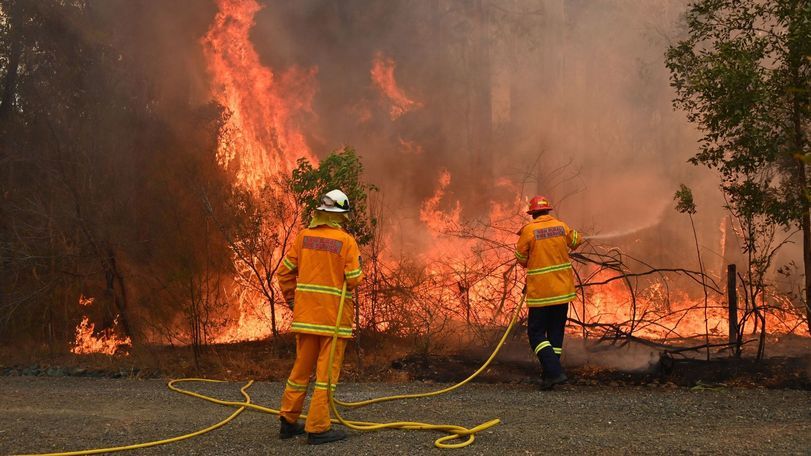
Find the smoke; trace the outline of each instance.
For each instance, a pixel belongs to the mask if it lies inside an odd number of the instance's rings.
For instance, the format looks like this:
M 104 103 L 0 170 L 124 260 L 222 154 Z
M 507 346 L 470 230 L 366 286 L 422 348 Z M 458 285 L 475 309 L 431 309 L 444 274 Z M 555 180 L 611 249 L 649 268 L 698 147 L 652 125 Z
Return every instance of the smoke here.
M 526 198 L 539 193 L 550 197 L 559 216 L 580 230 L 617 243 L 631 242 L 654 262 L 666 267 L 684 259 L 679 253 L 692 242 L 689 219 L 671 209 L 673 193 L 681 182 L 693 188 L 698 208 L 696 226 L 708 255 L 718 254 L 719 226 L 725 214 L 715 175 L 685 162 L 696 152 L 699 133 L 671 106 L 672 93 L 663 53 L 682 33 L 680 22 L 688 1 L 607 0 L 599 2 L 576 0 L 438 0 L 427 2 L 396 0 L 373 4 L 360 0 L 305 0 L 294 2 L 263 2 L 249 33 L 260 63 L 280 75 L 298 68 L 315 75 L 310 114 L 290 120 L 289 127 L 302 132 L 309 150 L 321 157 L 347 144 L 356 148 L 365 162 L 367 180 L 378 186 L 392 250 L 430 249 L 420 214 L 421 204 L 434 194 L 445 171 L 453 178 L 436 210 L 451 212 L 460 204 L 462 220 L 485 219 L 493 202 L 511 208 L 517 196 Z M 96 8 L 122 30 L 120 47 L 129 55 L 135 55 L 154 78 L 152 89 L 166 94 L 163 107 L 170 115 L 172 104 L 205 104 L 212 99 L 212 84 L 200 41 L 215 19 L 216 3 L 182 2 L 98 2 Z
M 455 0 L 370 2 L 363 0 L 303 0 L 295 2 L 264 2 L 247 33 L 256 55 L 255 63 L 273 71 L 261 71 L 269 82 L 243 101 L 245 106 L 258 106 L 275 113 L 277 100 L 289 103 L 296 93 L 267 93 L 266 87 L 295 87 L 298 74 L 311 78 L 301 115 L 277 117 L 279 125 L 268 136 L 252 135 L 267 143 L 280 140 L 274 132 L 300 131 L 303 148 L 320 158 L 345 145 L 354 146 L 363 158 L 367 180 L 381 189 L 373 199 L 383 208 L 383 228 L 388 250 L 396 256 L 416 256 L 437 246 L 429 227 L 435 222 L 486 220 L 494 204 L 521 213 L 515 202 L 538 193 L 550 197 L 558 215 L 572 226 L 599 239 L 629 247 L 653 265 L 690 267 L 684 255 L 693 243 L 690 219 L 672 210 L 674 191 L 681 182 L 693 188 L 699 211 L 695 219 L 703 251 L 720 259 L 714 267 L 721 275 L 724 264 L 722 201 L 714 174 L 685 162 L 696 152 L 699 134 L 671 104 L 672 95 L 663 53 L 680 35 L 679 22 L 688 1 L 607 0 L 600 2 L 577 0 Z M 215 3 L 97 2 L 100 13 L 123 27 L 119 47 L 138 60 L 152 77 L 146 89 L 164 94 L 156 107 L 173 127 L 173 106 L 206 105 L 223 86 L 208 70 L 202 40 L 218 13 Z M 625 353 L 632 363 L 644 363 L 645 354 Z
M 664 217 L 664 213 L 668 206 L 663 204 L 658 212 L 659 213 L 651 212 L 651 214 L 656 214 L 647 222 L 638 223 L 638 224 L 630 228 L 622 230 L 615 230 L 607 232 L 602 232 L 595 234 L 588 234 L 585 238 L 589 240 L 607 240 L 626 237 L 640 232 L 641 231 L 657 226 L 661 222 Z
M 579 338 L 569 337 L 565 345 L 565 365 L 570 366 L 586 366 L 612 370 L 617 370 L 629 372 L 645 372 L 654 369 L 658 364 L 661 355 L 660 351 L 634 343 L 619 345 L 600 344 Z
M 258 13 L 252 37 L 263 63 L 281 71 L 293 66 L 318 67 L 318 91 L 312 104 L 316 119 L 303 127 L 312 151 L 321 156 L 343 145 L 355 146 L 364 159 L 369 181 L 379 186 L 390 217 L 409 224 L 419 222 L 419 205 L 433 194 L 444 169 L 453 179 L 437 209 L 451 211 L 460 202 L 463 220 L 487 217 L 487 201 L 511 205 L 518 191 L 524 198 L 539 192 L 551 197 L 560 216 L 583 231 L 621 238 L 664 223 L 675 223 L 679 234 L 687 223 L 669 210 L 674 190 L 681 181 L 701 189 L 698 203 L 717 208 L 721 202 L 710 175 L 685 162 L 695 152 L 696 131 L 671 106 L 672 93 L 663 60 L 667 45 L 679 35 L 678 22 L 687 2 L 549 0 L 396 2 L 373 6 L 361 1 L 333 2 L 312 0 L 283 4 L 269 3 Z M 407 230 L 403 243 L 420 237 L 419 230 Z M 509 190 L 495 185 L 500 178 L 514 184 Z M 717 230 L 716 216 L 706 225 Z M 689 241 L 689 229 L 678 240 Z M 382 87 L 381 79 L 397 85 Z
M 567 368 L 593 368 L 629 372 L 647 372 L 655 369 L 659 363 L 661 351 L 632 342 L 625 344 L 615 344 L 584 339 L 575 334 L 568 334 L 565 339 L 562 361 Z M 538 363 L 537 357 L 529 350 L 525 337 L 515 335 L 509 338 L 498 354 L 498 360 L 509 363 L 522 363 L 533 365 Z M 482 346 L 478 340 L 467 341 L 465 345 L 450 343 L 451 346 L 464 347 L 463 353 L 469 356 L 475 356 L 483 359 L 489 356 L 492 346 Z

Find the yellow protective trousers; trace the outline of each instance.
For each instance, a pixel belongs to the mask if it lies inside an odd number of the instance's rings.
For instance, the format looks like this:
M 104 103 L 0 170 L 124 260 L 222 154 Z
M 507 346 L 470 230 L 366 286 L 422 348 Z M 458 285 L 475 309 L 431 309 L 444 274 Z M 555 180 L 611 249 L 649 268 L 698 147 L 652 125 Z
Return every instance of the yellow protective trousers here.
M 327 383 L 330 373 L 329 358 L 333 338 L 329 336 L 323 336 L 301 333 L 297 333 L 296 338 L 296 358 L 283 395 L 280 412 L 282 417 L 290 423 L 296 422 L 301 414 L 310 379 L 314 368 L 316 372 L 316 380 L 312 397 L 305 424 L 305 431 L 309 433 L 320 433 L 330 429 L 330 416 L 329 401 L 327 391 Z M 347 340 L 338 338 L 336 342 L 335 352 L 331 374 L 333 386 L 337 384 Z

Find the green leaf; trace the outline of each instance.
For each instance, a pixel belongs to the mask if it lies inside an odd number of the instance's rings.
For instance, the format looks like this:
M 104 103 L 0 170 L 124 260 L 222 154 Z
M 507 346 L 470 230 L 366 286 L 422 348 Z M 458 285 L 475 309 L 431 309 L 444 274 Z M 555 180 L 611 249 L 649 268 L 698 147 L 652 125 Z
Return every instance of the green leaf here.
M 320 203 L 321 196 L 333 189 L 339 189 L 349 196 L 351 208 L 350 219 L 346 226 L 347 231 L 354 235 L 359 244 L 367 244 L 373 239 L 373 228 L 376 221 L 369 217 L 367 203 L 367 196 L 369 192 L 378 190 L 375 186 L 363 182 L 363 164 L 353 148 L 346 147 L 327 156 L 316 168 L 306 159 L 300 159 L 292 173 L 288 183 L 295 195 L 297 203 L 303 207 L 301 223 L 306 226 L 312 217 L 313 212 Z
M 680 184 L 680 189 L 675 193 L 674 200 L 677 202 L 676 209 L 679 213 L 695 214 L 697 210 L 694 202 L 693 195 L 691 189 L 684 185 L 685 184 Z

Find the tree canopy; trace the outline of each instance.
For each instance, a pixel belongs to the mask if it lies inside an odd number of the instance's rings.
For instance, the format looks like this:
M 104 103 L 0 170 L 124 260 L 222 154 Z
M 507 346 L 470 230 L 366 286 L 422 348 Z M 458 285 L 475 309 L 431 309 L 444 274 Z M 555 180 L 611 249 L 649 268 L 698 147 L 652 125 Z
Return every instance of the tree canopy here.
M 811 305 L 810 275 L 811 271 L 811 222 L 809 218 L 811 191 L 809 185 L 807 167 L 811 153 L 809 134 L 811 117 L 811 2 L 804 0 L 699 0 L 691 4 L 686 15 L 686 37 L 670 47 L 665 55 L 675 93 L 674 106 L 685 111 L 689 120 L 697 125 L 703 134 L 698 153 L 689 161 L 718 171 L 723 191 L 733 214 L 750 224 L 760 222 L 760 227 L 778 226 L 802 229 L 803 237 L 807 305 Z M 750 251 L 757 248 L 755 236 L 748 236 L 745 248 Z
M 306 225 L 312 217 L 312 213 L 320 203 L 320 197 L 332 189 L 341 189 L 349 198 L 351 207 L 350 218 L 346 229 L 355 236 L 358 243 L 362 245 L 372 241 L 373 227 L 376 221 L 369 216 L 367 208 L 367 193 L 375 190 L 375 186 L 364 183 L 362 179 L 363 167 L 361 160 L 352 147 L 346 147 L 341 150 L 331 154 L 322 161 L 315 168 L 306 158 L 299 159 L 297 168 L 293 170 L 290 182 L 290 187 L 295 193 L 297 202 L 302 208 L 302 223 Z

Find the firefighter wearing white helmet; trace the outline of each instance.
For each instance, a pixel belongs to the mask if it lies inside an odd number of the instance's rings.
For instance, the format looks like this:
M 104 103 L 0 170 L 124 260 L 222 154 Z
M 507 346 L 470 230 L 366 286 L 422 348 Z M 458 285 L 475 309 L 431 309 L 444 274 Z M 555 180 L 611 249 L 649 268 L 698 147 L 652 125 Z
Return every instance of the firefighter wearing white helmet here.
M 317 207 L 317 210 L 328 212 L 345 213 L 350 211 L 350 207 L 349 200 L 346 194 L 340 190 L 336 189 L 325 194 L 321 199 L 321 205 Z
M 277 277 L 284 296 L 293 311 L 291 329 L 296 335 L 296 358 L 282 398 L 279 437 L 284 439 L 305 433 L 309 444 L 328 443 L 346 438 L 346 432 L 331 428 L 327 389 L 330 370 L 333 384 L 337 382 L 347 341 L 352 335 L 352 324 L 354 312 L 352 292 L 363 278 L 359 249 L 355 239 L 343 228 L 350 210 L 349 200 L 346 194 L 336 189 L 322 196 L 309 226 L 298 234 L 291 248 L 283 259 Z M 341 315 L 333 365 L 329 367 L 329 358 L 339 302 L 344 282 L 347 286 L 346 304 Z M 302 410 L 311 376 L 314 370 L 316 379 L 305 425 L 298 423 Z

